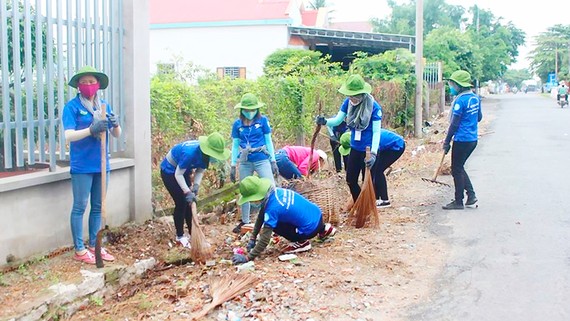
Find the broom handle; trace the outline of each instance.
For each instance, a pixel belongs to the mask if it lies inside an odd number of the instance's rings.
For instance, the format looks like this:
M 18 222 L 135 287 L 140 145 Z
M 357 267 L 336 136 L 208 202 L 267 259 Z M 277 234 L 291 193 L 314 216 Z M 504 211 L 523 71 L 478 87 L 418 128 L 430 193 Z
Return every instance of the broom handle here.
M 440 172 L 443 165 L 444 159 L 446 155 L 446 153 L 443 153 L 440 163 L 434 174 L 432 181 L 435 181 Z
M 106 162 L 107 152 L 106 148 L 107 146 L 107 139 L 106 141 L 107 133 L 107 129 L 101 133 L 101 140 L 100 138 L 101 144 L 101 227 L 104 227 L 106 223 L 106 170 L 107 160 Z M 101 104 L 101 113 L 102 119 L 106 119 L 106 104 Z

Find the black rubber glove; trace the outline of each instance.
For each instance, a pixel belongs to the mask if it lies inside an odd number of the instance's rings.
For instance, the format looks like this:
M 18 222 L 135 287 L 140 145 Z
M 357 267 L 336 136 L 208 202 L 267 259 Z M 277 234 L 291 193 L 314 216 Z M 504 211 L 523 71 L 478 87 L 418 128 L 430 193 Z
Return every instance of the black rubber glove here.
M 323 116 L 317 116 L 315 120 L 316 124 L 319 125 L 326 125 L 327 121 L 325 117 Z
M 104 120 L 94 120 L 90 126 L 89 129 L 91 135 L 97 137 L 101 135 L 99 134 L 107 130 L 108 126 L 108 122 L 105 118 Z
M 230 173 L 230 179 L 232 183 L 235 183 L 236 181 L 236 166 L 231 166 Z
M 443 146 L 443 150 L 445 154 L 449 154 L 448 153 L 450 150 L 451 146 L 449 142 L 444 142 Z
M 274 177 L 277 177 L 279 174 L 279 170 L 276 162 L 274 161 L 272 161 L 271 164 L 272 170 Z
M 240 254 L 234 254 L 232 258 L 232 263 L 235 265 L 242 264 L 248 262 L 249 260 L 247 256 Z
M 112 126 L 114 128 L 119 127 L 119 121 L 117 116 L 111 113 L 109 114 L 107 114 L 107 119 Z
M 196 194 L 191 191 L 186 194 L 185 193 L 185 198 L 188 203 L 196 202 L 197 198 L 196 199 Z
M 365 160 L 365 165 L 369 168 L 371 168 L 374 164 L 376 160 L 376 154 L 372 153 L 371 154 L 369 159 Z
M 248 252 L 252 250 L 255 246 L 256 244 L 256 240 L 254 239 L 250 239 L 247 244 L 246 247 L 246 248 Z

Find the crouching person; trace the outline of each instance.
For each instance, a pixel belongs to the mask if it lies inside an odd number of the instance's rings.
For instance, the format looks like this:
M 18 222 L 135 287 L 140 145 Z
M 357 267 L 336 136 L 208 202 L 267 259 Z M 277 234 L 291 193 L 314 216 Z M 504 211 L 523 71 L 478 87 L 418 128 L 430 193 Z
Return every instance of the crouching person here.
M 261 203 L 261 208 L 254 227 L 252 235 L 247 245 L 248 255 L 234 254 L 232 260 L 234 264 L 242 264 L 254 259 L 264 251 L 274 233 L 292 242 L 282 251 L 286 253 L 296 253 L 311 250 L 311 244 L 310 240 L 316 236 L 322 240 L 332 236 L 336 233 L 335 227 L 328 223 L 324 224 L 320 208 L 292 190 L 273 187 L 270 180 L 252 175 L 242 180 L 239 187 L 241 196 L 238 201 L 238 205 L 248 202 Z

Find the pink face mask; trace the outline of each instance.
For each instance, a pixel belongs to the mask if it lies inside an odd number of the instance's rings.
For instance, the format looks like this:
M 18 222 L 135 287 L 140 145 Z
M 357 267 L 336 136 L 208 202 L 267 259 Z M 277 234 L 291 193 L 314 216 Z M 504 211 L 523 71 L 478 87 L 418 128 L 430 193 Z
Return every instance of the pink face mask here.
M 78 84 L 78 87 L 79 91 L 84 97 L 89 98 L 93 97 L 99 89 L 100 87 L 99 83 L 96 83 L 92 84 Z

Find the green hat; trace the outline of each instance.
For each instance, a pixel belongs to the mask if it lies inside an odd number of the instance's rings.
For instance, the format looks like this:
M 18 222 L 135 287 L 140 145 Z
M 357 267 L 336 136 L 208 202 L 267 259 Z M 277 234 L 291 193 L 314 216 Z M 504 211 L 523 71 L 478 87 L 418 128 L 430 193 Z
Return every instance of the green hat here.
M 451 80 L 458 84 L 458 85 L 462 87 L 467 88 L 473 87 L 473 86 L 471 82 L 471 76 L 469 72 L 463 70 L 459 70 L 452 73 L 452 75 L 446 80 Z
M 90 66 L 84 66 L 73 76 L 69 82 L 69 85 L 74 88 L 77 88 L 78 86 L 79 79 L 83 76 L 90 75 L 94 76 L 98 81 L 100 85 L 100 89 L 105 89 L 108 87 L 109 79 L 107 75 L 101 72 L 97 71 L 94 67 Z
M 241 196 L 236 204 L 241 205 L 247 202 L 260 200 L 264 198 L 272 183 L 269 179 L 264 178 L 260 178 L 256 176 L 249 176 L 240 181 L 239 188 Z
M 237 109 L 241 109 L 254 110 L 262 107 L 266 105 L 265 104 L 258 101 L 258 98 L 253 94 L 251 93 L 247 93 L 242 96 L 240 103 L 233 108 Z
M 342 94 L 348 96 L 352 96 L 364 93 L 370 94 L 372 90 L 371 85 L 365 82 L 363 78 L 359 75 L 355 74 L 350 76 L 349 76 L 345 83 L 341 87 L 338 91 Z
M 345 156 L 349 154 L 351 149 L 350 144 L 351 137 L 351 133 L 350 132 L 346 132 L 340 136 L 340 145 L 338 149 L 339 153 L 343 156 Z
M 225 142 L 221 134 L 215 132 L 207 136 L 200 136 L 198 140 L 201 151 L 205 154 L 220 160 L 227 160 L 230 156 L 231 153 L 230 150 L 225 148 Z

